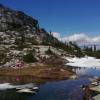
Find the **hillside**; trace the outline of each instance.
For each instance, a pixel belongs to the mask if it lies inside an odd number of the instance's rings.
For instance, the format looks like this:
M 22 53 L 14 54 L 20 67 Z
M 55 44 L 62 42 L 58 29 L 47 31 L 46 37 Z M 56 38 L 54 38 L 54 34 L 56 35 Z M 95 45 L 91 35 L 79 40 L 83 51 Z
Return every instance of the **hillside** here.
M 35 77 L 46 78 L 57 78 L 64 79 L 69 78 L 75 73 L 69 69 L 67 69 L 63 66 L 66 62 L 66 61 L 63 57 L 67 55 L 69 56 L 74 54 L 73 52 L 77 47 L 77 46 L 72 44 L 68 44 L 68 45 L 60 41 L 51 34 L 51 31 L 50 33 L 48 32 L 43 28 L 41 28 L 37 20 L 20 11 L 16 11 L 6 7 L 0 4 L 0 68 L 0 75 L 10 75 L 14 76 L 19 75 L 31 75 Z
M 20 61 L 18 60 L 23 61 L 24 57 L 26 62 L 25 54 L 26 55 L 30 54 L 35 56 L 35 58 L 32 56 L 33 57 L 35 61 L 39 61 L 40 59 L 39 55 L 40 56 L 46 55 L 45 54 L 45 50 L 48 50 L 50 48 L 49 46 L 54 43 L 60 43 L 60 41 L 59 41 L 50 34 L 43 28 L 40 27 L 38 21 L 30 16 L 29 16 L 23 12 L 19 11 L 16 11 L 6 7 L 1 4 L 0 5 L 0 65 L 5 65 L 3 64 L 10 63 L 6 65 L 13 65 L 13 63 Z M 59 54 L 59 53 L 56 49 L 57 54 Z M 31 59 L 33 58 L 28 57 Z M 52 49 L 53 51 L 55 50 L 53 49 Z
M 24 63 L 29 63 L 38 62 L 49 63 L 50 60 L 51 59 L 55 57 L 52 56 L 55 56 L 56 60 L 56 65 L 57 63 L 57 59 L 61 58 L 61 61 L 63 61 L 61 57 L 68 55 L 73 55 L 80 56 L 81 51 L 79 47 L 78 49 L 78 46 L 72 43 L 66 44 L 60 41 L 51 34 L 51 32 L 49 33 L 43 28 L 41 28 L 37 20 L 26 14 L 24 12 L 18 11 L 13 10 L 0 4 L 0 66 L 6 66 L 13 67 L 17 64 L 18 66 Z M 48 60 L 49 61 L 45 60 L 48 59 Z M 47 58 L 51 58 L 49 59 Z M 52 64 L 52 61 L 51 62 Z

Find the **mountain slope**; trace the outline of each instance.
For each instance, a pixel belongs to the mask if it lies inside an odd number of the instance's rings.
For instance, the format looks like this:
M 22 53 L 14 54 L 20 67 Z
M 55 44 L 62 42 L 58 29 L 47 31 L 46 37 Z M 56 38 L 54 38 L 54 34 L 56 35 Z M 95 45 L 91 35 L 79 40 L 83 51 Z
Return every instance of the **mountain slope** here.
M 8 8 L 0 4 L 0 43 L 5 44 L 12 44 L 16 43 L 17 39 L 19 41 L 20 39 L 20 42 L 22 38 L 22 42 L 27 42 L 35 44 L 37 42 L 37 44 L 41 44 L 47 42 L 48 42 L 48 41 L 44 41 L 44 40 L 48 40 L 46 39 L 50 38 L 49 42 L 50 40 L 51 42 L 52 40 L 59 41 L 45 31 L 45 29 L 40 28 L 39 25 L 38 21 L 27 15 L 23 12 L 19 11 L 16 11 Z M 33 39 L 34 41 L 32 41 Z M 35 41 L 35 43 L 33 42 Z
M 41 60 L 41 56 L 45 55 L 47 57 L 51 56 L 49 55 L 44 53 L 49 49 L 50 49 L 50 46 L 59 47 L 58 43 L 59 45 L 59 43 L 63 44 L 61 42 L 50 34 L 43 28 L 40 27 L 38 21 L 30 16 L 29 16 L 23 12 L 19 11 L 16 11 L 6 7 L 0 4 L 0 65 L 4 65 L 9 66 L 15 65 L 15 63 L 23 61 L 25 58 L 25 61 L 33 61 L 33 62 L 38 60 L 39 61 Z M 52 50 L 56 52 L 56 54 L 61 55 L 61 54 L 55 47 L 55 49 L 51 47 L 51 51 Z M 29 60 L 30 58 L 34 60 Z M 42 45 L 44 46 L 39 46 Z M 54 54 L 53 52 L 52 54 Z
M 29 64 L 29 62 L 40 61 L 38 62 L 43 61 L 48 57 L 51 57 L 53 54 L 53 56 L 57 56 L 61 57 L 62 54 L 62 56 L 67 54 L 70 55 L 70 54 L 80 56 L 81 52 L 81 51 L 78 47 L 78 46 L 72 43 L 68 44 L 66 44 L 60 41 L 51 34 L 51 32 L 49 33 L 43 28 L 40 27 L 38 21 L 30 16 L 29 16 L 23 12 L 19 11 L 16 11 L 6 7 L 0 4 L 0 65 L 13 66 L 18 62 L 27 62 L 27 60 Z

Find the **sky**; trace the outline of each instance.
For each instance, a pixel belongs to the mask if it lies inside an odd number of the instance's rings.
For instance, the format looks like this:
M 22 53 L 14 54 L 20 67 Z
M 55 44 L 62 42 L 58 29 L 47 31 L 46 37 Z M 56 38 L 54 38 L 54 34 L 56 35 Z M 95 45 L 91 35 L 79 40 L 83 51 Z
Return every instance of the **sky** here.
M 55 37 L 56 37 L 60 39 L 66 40 L 71 39 L 75 41 L 77 41 L 77 37 L 79 42 L 80 40 L 80 36 L 83 42 L 83 40 L 88 42 L 90 41 L 94 42 L 94 41 L 98 42 L 99 41 L 100 43 L 100 0 L 0 0 L 0 3 L 4 5 L 13 9 L 22 11 L 29 15 L 38 20 L 41 27 L 45 28 L 48 32 L 51 30 Z

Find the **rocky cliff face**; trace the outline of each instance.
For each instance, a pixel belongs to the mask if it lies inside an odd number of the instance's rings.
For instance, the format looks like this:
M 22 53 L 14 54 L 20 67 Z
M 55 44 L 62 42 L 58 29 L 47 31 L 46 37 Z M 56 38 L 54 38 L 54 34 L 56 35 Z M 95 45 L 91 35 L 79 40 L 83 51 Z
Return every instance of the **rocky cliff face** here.
M 6 7 L 0 4 L 0 43 L 3 44 L 13 44 L 17 42 L 22 39 L 23 42 L 33 43 L 33 45 L 35 40 L 35 44 L 37 42 L 38 44 L 42 44 L 40 43 L 44 42 L 44 38 L 46 39 L 51 37 L 53 40 L 54 38 L 48 34 L 45 30 L 39 27 L 39 24 L 37 20 L 25 14 L 24 12 L 18 11 L 13 10 Z M 56 39 L 55 39 L 56 41 L 58 40 Z

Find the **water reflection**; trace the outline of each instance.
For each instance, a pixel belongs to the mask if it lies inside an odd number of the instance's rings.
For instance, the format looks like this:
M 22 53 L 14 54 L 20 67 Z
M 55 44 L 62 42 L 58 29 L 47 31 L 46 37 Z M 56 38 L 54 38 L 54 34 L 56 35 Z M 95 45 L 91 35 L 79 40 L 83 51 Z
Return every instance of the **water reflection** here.
M 0 84 L 5 83 L 10 83 L 14 85 L 21 84 L 35 83 L 38 84 L 44 84 L 49 81 L 53 81 L 55 80 L 50 80 L 46 79 L 36 78 L 32 76 L 0 76 Z
M 79 79 L 75 80 L 66 80 L 62 81 L 52 80 L 39 79 L 35 78 L 32 76 L 20 76 L 22 77 L 18 76 L 15 77 L 11 76 L 0 76 L 0 83 L 7 83 L 16 84 L 14 85 L 19 84 L 24 84 L 31 83 L 38 84 L 39 86 L 39 92 L 38 90 L 37 94 L 30 95 L 28 94 L 22 94 L 16 93 L 16 90 L 14 89 L 10 90 L 6 90 L 0 91 L 0 100 L 83 100 L 82 93 L 80 86 L 85 84 L 89 84 L 90 83 L 88 79 L 88 76 L 94 76 L 92 75 L 100 76 L 100 69 L 92 68 L 82 68 L 76 67 L 78 68 L 73 68 L 71 69 L 77 73 L 77 74 L 81 76 L 82 75 L 85 77 L 80 77 Z
M 12 90 L 8 90 L 0 91 L 0 100 L 28 100 L 29 95 L 28 97 L 28 95 L 24 95 L 16 93 L 16 92 L 13 88 Z
M 93 67 L 89 68 L 83 67 L 85 68 L 81 67 L 83 68 L 79 67 L 75 67 L 71 69 L 75 72 L 77 73 L 75 74 L 81 75 L 94 76 L 99 76 L 100 78 L 100 68 L 94 68 L 96 67 L 92 68 Z
M 82 94 L 82 92 L 80 86 L 84 84 L 89 84 L 89 80 L 88 82 L 87 78 L 83 77 L 85 78 L 83 78 L 76 80 L 68 80 L 57 82 L 52 82 L 54 83 L 49 82 L 42 86 L 39 91 L 37 95 L 32 96 L 29 100 L 81 100 L 83 99 Z
M 80 89 L 80 86 L 83 84 L 89 84 L 89 82 L 86 77 L 81 78 L 77 80 L 72 80 L 58 81 L 54 82 L 56 81 L 50 81 L 50 80 L 48 81 L 46 80 L 42 82 L 42 84 L 39 81 L 39 83 L 35 81 L 32 77 L 27 76 L 21 77 L 20 81 L 19 82 L 19 78 L 17 82 L 16 77 L 6 77 L 2 76 L 4 77 L 0 77 L 0 81 L 5 82 L 11 82 L 13 84 L 19 84 L 21 82 L 29 82 L 29 80 L 29 79 L 36 83 L 36 84 L 40 84 L 42 85 L 39 85 L 39 92 L 38 90 L 37 94 L 30 95 L 28 94 L 22 94 L 16 93 L 16 90 L 14 89 L 10 90 L 6 90 L 0 91 L 0 100 L 69 100 L 67 99 L 74 100 L 82 100 L 82 93 Z M 21 81 L 23 80 L 28 80 L 28 81 Z M 25 79 L 22 79 L 23 78 Z M 33 79 L 30 79 L 31 78 Z

